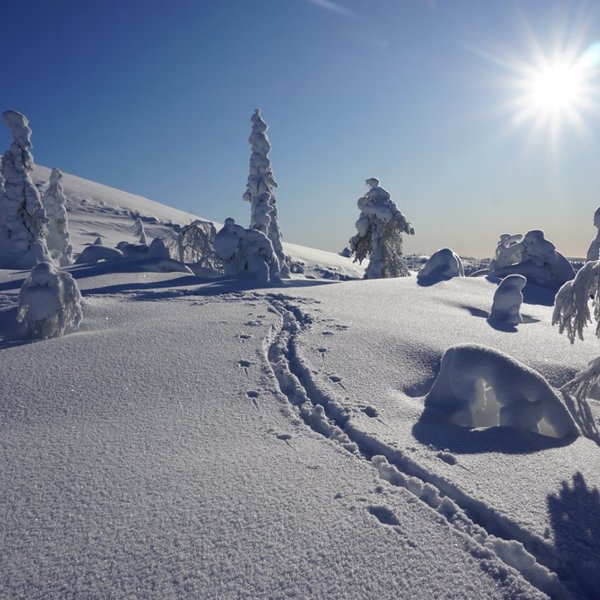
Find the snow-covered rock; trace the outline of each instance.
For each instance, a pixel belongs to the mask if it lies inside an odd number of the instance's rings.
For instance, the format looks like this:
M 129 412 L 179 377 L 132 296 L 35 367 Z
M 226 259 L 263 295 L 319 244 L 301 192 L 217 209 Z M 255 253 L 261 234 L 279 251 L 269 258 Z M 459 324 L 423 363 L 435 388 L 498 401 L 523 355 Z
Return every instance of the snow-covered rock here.
M 414 234 L 414 230 L 391 199 L 388 191 L 379 186 L 379 179 L 371 178 L 365 181 L 370 190 L 358 200 L 357 205 L 361 213 L 356 223 L 357 235 L 350 239 L 349 244 L 355 261 L 361 263 L 364 259 L 369 258 L 369 264 L 365 272 L 365 279 L 371 279 L 397 277 L 404 277 L 409 275 L 402 253 L 402 233 Z
M 464 277 L 464 269 L 460 257 L 449 248 L 442 248 L 431 255 L 429 259 L 417 275 L 417 280 L 421 283 L 435 283 L 439 281 L 448 280 L 454 277 Z
M 22 322 L 26 326 L 28 335 L 33 338 L 44 339 L 63 335 L 66 330 L 74 330 L 78 328 L 82 319 L 82 298 L 76 282 L 69 273 L 57 270 L 51 262 L 41 262 L 33 268 L 21 287 L 18 300 L 17 322 Z
M 13 142 L 2 158 L 1 170 L 4 181 L 4 187 L 0 202 L 0 268 L 24 269 L 34 267 L 38 262 L 52 260 L 46 243 L 48 218 L 41 202 L 38 190 L 32 181 L 33 159 L 31 152 L 31 131 L 26 117 L 15 111 L 5 111 L 2 116 L 4 122 L 12 132 Z
M 522 322 L 520 311 L 523 300 L 522 289 L 528 281 L 523 275 L 507 275 L 501 282 L 494 294 L 490 318 L 491 321 L 502 322 L 512 325 L 516 325 Z
M 52 169 L 49 186 L 42 197 L 42 203 L 48 219 L 48 234 L 46 240 L 48 248 L 56 263 L 62 266 L 67 266 L 73 263 L 73 250 L 70 241 L 70 235 L 68 229 L 68 219 L 66 207 L 66 198 L 61 181 L 63 177 L 62 172 L 58 169 Z

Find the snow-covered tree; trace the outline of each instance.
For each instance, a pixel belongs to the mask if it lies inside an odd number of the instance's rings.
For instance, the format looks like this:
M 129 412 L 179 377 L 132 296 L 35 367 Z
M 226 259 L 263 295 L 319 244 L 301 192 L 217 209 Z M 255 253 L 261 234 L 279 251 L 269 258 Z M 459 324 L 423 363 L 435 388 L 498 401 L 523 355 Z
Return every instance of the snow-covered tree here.
M 449 248 L 442 248 L 431 255 L 431 256 L 421 270 L 417 273 L 417 281 L 422 284 L 431 284 L 457 277 L 464 277 L 464 269 L 462 261 L 458 255 Z
M 594 225 L 597 229 L 597 233 L 595 237 L 592 241 L 587 252 L 587 261 L 596 261 L 600 259 L 600 207 L 594 212 Z
M 250 169 L 245 193 L 242 198 L 251 204 L 251 212 L 250 227 L 259 230 L 269 238 L 279 262 L 282 277 L 288 277 L 290 269 L 288 264 L 289 260 L 282 247 L 282 235 L 278 221 L 278 214 L 274 190 L 277 186 L 268 155 L 271 147 L 267 134 L 268 126 L 261 116 L 260 109 L 257 108 L 251 117 L 252 129 L 249 141 L 251 148 Z
M 21 288 L 18 301 L 17 321 L 25 324 L 29 336 L 38 339 L 43 339 L 60 336 L 68 329 L 73 330 L 78 328 L 82 319 L 82 298 L 75 280 L 69 273 L 60 271 L 50 262 L 41 262 L 33 268 Z
M 502 322 L 511 325 L 516 325 L 522 322 L 520 310 L 523 299 L 522 290 L 528 280 L 522 275 L 514 274 L 504 278 L 499 285 L 494 295 L 490 317 L 490 321 Z
M 583 331 L 586 326 L 594 321 L 596 322 L 595 334 L 600 338 L 600 261 L 587 261 L 579 271 L 573 280 L 566 282 L 559 290 L 556 296 L 552 319 L 552 324 L 559 326 L 559 334 L 565 332 L 572 345 L 577 338 L 583 340 Z M 562 389 L 567 392 L 573 393 L 576 398 L 583 400 L 589 395 L 591 388 L 600 382 L 600 356 L 590 362 L 587 369 L 579 373 L 570 381 L 565 384 Z M 591 304 L 593 312 L 589 309 Z
M 56 263 L 63 267 L 73 263 L 72 248 L 70 241 L 70 235 L 68 229 L 68 220 L 66 208 L 66 197 L 64 193 L 61 181 L 63 177 L 61 170 L 52 168 L 50 179 L 50 184 L 42 198 L 42 203 L 48 219 L 48 234 L 46 240 L 48 248 Z
M 270 240 L 264 233 L 256 229 L 246 229 L 236 224 L 232 218 L 227 218 L 223 227 L 216 236 L 214 244 L 216 252 L 223 262 L 226 276 L 253 280 L 266 283 L 275 283 L 280 281 L 280 272 L 279 263 Z
M 1 170 L 4 181 L 4 190 L 0 199 L 0 268 L 19 269 L 32 267 L 41 261 L 51 260 L 46 241 L 48 220 L 40 199 L 40 195 L 31 178 L 33 167 L 33 158 L 31 152 L 31 131 L 26 117 L 15 111 L 5 111 L 2 116 L 4 123 L 10 128 L 13 138 L 13 143 L 3 156 Z
M 169 235 L 163 239 L 164 244 L 169 252 L 170 257 L 183 263 L 188 264 L 204 269 L 215 271 L 221 270 L 221 262 L 215 251 L 214 244 L 216 233 L 216 229 L 212 222 L 197 220 L 183 227 L 177 235 Z
M 365 181 L 370 190 L 358 200 L 357 205 L 361 213 L 356 225 L 358 233 L 349 242 L 351 251 L 354 256 L 354 261 L 360 263 L 368 257 L 370 261 L 365 274 L 365 279 L 400 277 L 409 276 L 409 272 L 403 257 L 403 233 L 414 234 L 414 229 L 398 209 L 396 205 L 390 198 L 390 194 L 379 185 L 379 179 L 371 178 Z
M 140 217 L 138 215 L 135 220 L 134 229 L 136 235 L 138 239 L 140 244 L 148 244 L 147 239 L 143 223 Z

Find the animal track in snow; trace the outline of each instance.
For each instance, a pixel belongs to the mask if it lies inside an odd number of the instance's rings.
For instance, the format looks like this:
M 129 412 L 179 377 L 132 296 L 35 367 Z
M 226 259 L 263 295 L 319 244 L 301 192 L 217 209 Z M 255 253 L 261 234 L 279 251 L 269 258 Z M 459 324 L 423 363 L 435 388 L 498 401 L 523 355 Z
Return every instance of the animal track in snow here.
M 236 337 L 241 340 L 244 341 L 251 339 L 253 336 L 250 334 L 240 334 L 236 335 Z
M 372 505 L 367 507 L 367 510 L 383 524 L 391 526 L 396 526 L 401 525 L 399 521 L 392 511 L 388 507 L 382 506 Z
M 327 351 L 327 348 L 321 347 L 319 348 L 317 348 L 317 352 L 319 352 L 323 361 L 325 360 L 325 355 Z
M 258 399 L 259 393 L 258 391 L 254 390 L 250 390 L 246 392 L 246 396 L 252 401 L 254 405 L 257 410 L 260 410 L 257 399 Z
M 332 376 L 329 376 L 329 380 L 334 383 L 338 384 L 344 391 L 348 391 L 347 390 L 343 384 L 342 382 L 342 378 L 338 376 L 334 375 L 330 375 Z
M 379 416 L 379 414 L 376 408 L 372 406 L 368 405 L 369 406 L 364 406 L 359 409 L 367 416 L 371 418 L 375 418 Z
M 334 334 L 333 332 L 329 331 L 323 331 L 322 334 L 324 336 L 333 336 Z
M 244 370 L 245 374 L 248 375 L 248 369 L 254 364 L 252 361 L 246 360 L 240 360 L 238 363 L 239 367 Z

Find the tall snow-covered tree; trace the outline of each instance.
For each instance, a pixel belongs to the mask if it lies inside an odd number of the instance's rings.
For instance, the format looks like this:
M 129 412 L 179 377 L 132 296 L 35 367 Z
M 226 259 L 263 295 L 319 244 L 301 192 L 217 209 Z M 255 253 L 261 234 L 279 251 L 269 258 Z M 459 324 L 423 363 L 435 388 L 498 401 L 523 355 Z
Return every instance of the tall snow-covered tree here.
M 66 198 L 61 181 L 63 177 L 62 172 L 58 169 L 54 168 L 51 173 L 49 186 L 42 197 L 42 203 L 48 218 L 48 235 L 46 240 L 48 248 L 56 262 L 61 266 L 66 266 L 73 263 L 72 248 L 70 241 L 70 235 L 68 229 L 68 220 L 66 208 Z
M 251 117 L 252 129 L 249 139 L 252 151 L 250 161 L 250 169 L 245 193 L 242 198 L 251 204 L 251 212 L 250 227 L 258 230 L 265 234 L 271 241 L 280 266 L 280 275 L 285 278 L 289 276 L 289 262 L 282 246 L 282 235 L 278 221 L 278 214 L 274 190 L 277 186 L 268 155 L 271 147 L 267 134 L 268 126 L 261 116 L 260 109 L 257 108 Z
M 15 111 L 5 111 L 2 116 L 4 123 L 10 128 L 13 138 L 13 143 L 3 156 L 1 170 L 5 183 L 0 202 L 0 268 L 18 269 L 31 268 L 41 261 L 51 260 L 46 241 L 48 220 L 40 199 L 40 195 L 31 178 L 33 167 L 33 158 L 31 152 L 31 131 L 26 117 Z
M 370 261 L 365 274 L 365 279 L 402 277 L 409 276 L 409 272 L 403 257 L 403 233 L 414 234 L 414 229 L 398 209 L 387 191 L 379 185 L 379 179 L 371 178 L 365 181 L 370 190 L 358 200 L 357 205 L 361 213 L 356 225 L 358 233 L 349 241 L 351 251 L 354 256 L 354 261 L 360 263 L 368 257 Z
M 143 223 L 140 217 L 138 215 L 135 220 L 134 228 L 135 230 L 135 234 L 138 238 L 140 244 L 148 244 L 147 239 Z

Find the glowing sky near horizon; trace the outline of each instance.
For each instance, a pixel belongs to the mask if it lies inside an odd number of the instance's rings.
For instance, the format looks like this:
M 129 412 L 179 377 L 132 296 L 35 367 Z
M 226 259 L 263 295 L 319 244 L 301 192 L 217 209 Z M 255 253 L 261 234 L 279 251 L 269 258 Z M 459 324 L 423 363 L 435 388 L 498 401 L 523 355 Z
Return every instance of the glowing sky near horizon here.
M 269 126 L 281 226 L 287 241 L 340 251 L 355 232 L 356 201 L 366 190 L 364 179 L 377 176 L 415 228 L 416 235 L 406 241 L 406 251 L 429 253 L 447 245 L 463 255 L 490 256 L 500 234 L 542 229 L 565 255 L 583 255 L 594 234 L 592 214 L 600 204 L 599 127 L 600 4 L 589 2 L 545 0 L 451 0 L 224 0 L 216 2 L 146 0 L 142 2 L 58 0 L 25 0 L 4 5 L 0 42 L 3 57 L 2 108 L 23 111 L 31 121 L 36 162 L 136 193 L 218 221 L 232 215 L 241 224 L 248 222 L 249 206 L 241 200 L 248 171 L 250 114 L 259 105 Z M 0 147 L 9 145 L 8 131 L 0 130 Z

